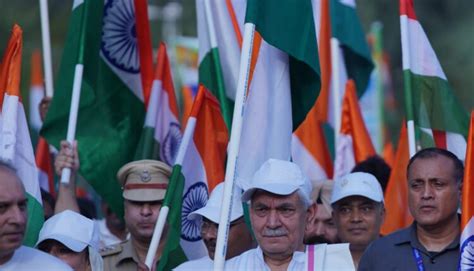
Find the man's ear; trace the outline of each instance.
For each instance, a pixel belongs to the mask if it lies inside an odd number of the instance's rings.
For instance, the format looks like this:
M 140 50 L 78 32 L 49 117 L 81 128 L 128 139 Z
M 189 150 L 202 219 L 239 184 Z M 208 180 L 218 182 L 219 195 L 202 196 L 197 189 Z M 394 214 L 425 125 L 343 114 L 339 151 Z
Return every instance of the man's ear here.
M 318 207 L 316 203 L 314 203 L 308 208 L 307 213 L 306 224 L 305 228 L 306 230 L 308 226 L 312 224 L 311 222 L 315 219 L 316 214 L 317 210 Z

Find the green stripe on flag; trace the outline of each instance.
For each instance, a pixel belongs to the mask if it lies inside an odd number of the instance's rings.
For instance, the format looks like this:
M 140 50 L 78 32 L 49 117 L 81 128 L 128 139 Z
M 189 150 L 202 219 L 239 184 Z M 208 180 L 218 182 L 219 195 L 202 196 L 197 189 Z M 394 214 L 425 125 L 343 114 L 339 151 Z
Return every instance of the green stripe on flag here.
M 181 171 L 182 169 L 181 165 L 174 165 L 170 178 L 169 185 L 164 199 L 163 206 L 167 206 L 170 208 L 167 219 L 167 227 L 168 231 L 165 248 L 159 261 L 157 270 L 170 270 L 187 260 L 186 256 L 180 245 L 181 234 L 182 196 L 184 188 L 185 179 Z
M 24 239 L 23 244 L 27 246 L 34 247 L 36 244 L 40 230 L 44 222 L 44 211 L 41 203 L 34 197 L 28 193 L 26 193 L 27 198 L 28 202 L 27 204 L 28 218 L 27 226 Z
M 339 0 L 330 0 L 330 6 L 331 26 L 332 36 L 338 39 L 344 52 L 344 59 L 349 79 L 355 79 L 357 91 L 359 97 L 364 93 L 367 87 L 371 73 L 374 67 L 371 57 L 370 51 L 367 43 L 366 38 L 356 11 L 353 7 L 345 5 Z
M 116 174 L 120 167 L 133 159 L 140 134 L 136 132 L 142 130 L 145 113 L 144 105 L 123 82 L 121 78 L 105 63 L 100 54 L 102 39 L 103 14 L 104 2 L 88 0 L 87 11 L 83 3 L 73 10 L 60 67 L 56 91 L 40 134 L 47 139 L 49 143 L 59 148 L 59 142 L 66 138 L 68 119 L 72 93 L 72 87 L 74 75 L 74 68 L 77 62 L 78 53 L 82 48 L 87 48 L 84 52 L 84 70 L 76 133 L 81 167 L 80 174 L 84 177 L 120 217 L 123 213 L 122 191 L 116 179 Z M 82 12 L 86 12 L 87 24 L 85 31 L 85 41 L 83 45 L 79 43 L 80 24 Z
M 246 22 L 254 23 L 257 30 L 265 41 L 271 45 L 285 52 L 289 55 L 290 74 L 290 80 L 292 95 L 293 131 L 297 128 L 304 119 L 314 103 L 319 93 L 320 87 L 320 70 L 314 20 L 312 12 L 312 4 L 310 0 L 282 0 L 278 1 L 270 0 L 249 0 L 247 4 Z
M 234 102 L 226 96 L 225 88 L 222 69 L 220 65 L 220 59 L 219 55 L 218 48 L 212 48 L 204 57 L 201 62 L 199 66 L 199 82 L 201 83 L 214 94 L 214 96 L 218 98 L 220 105 L 221 111 L 223 115 L 224 120 L 229 131 L 230 131 L 231 127 L 232 117 L 233 112 Z
M 160 145 L 158 141 L 154 138 L 155 128 L 151 127 L 145 126 L 142 131 L 141 136 L 137 145 L 134 160 L 151 159 L 159 160 L 160 154 Z
M 457 133 L 467 136 L 469 124 L 469 117 L 457 99 L 447 81 L 438 77 L 430 76 L 423 76 L 415 74 L 405 69 L 404 74 L 404 78 L 410 78 L 412 93 L 415 123 L 421 127 Z

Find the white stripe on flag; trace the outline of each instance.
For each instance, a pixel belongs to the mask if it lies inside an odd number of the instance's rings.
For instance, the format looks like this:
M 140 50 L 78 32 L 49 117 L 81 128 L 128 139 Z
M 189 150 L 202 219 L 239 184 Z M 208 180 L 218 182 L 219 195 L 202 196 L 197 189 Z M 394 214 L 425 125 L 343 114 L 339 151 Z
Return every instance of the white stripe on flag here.
M 325 171 L 311 153 L 306 149 L 304 145 L 294 133 L 292 136 L 292 158 L 295 163 L 300 166 L 303 171 L 310 180 L 324 180 L 329 179 Z

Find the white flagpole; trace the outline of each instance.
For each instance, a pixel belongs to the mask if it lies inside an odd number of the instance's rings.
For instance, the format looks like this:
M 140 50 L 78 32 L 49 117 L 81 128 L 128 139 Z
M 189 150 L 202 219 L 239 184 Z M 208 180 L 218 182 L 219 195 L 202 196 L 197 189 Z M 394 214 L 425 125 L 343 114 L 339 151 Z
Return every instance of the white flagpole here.
M 344 93 L 343 85 L 342 87 L 341 82 L 340 65 L 341 61 L 339 55 L 340 57 L 340 48 L 339 41 L 335 38 L 331 38 L 330 42 L 331 56 L 331 65 L 332 69 L 331 74 L 332 74 L 331 83 L 333 87 L 332 89 L 333 93 L 332 97 L 334 120 L 334 144 L 337 150 L 339 138 L 339 134 L 341 127 L 341 95 L 339 94 Z
M 243 120 L 244 110 L 246 97 L 249 81 L 250 64 L 255 30 L 255 25 L 247 22 L 244 26 L 244 35 L 242 49 L 238 83 L 235 102 L 230 140 L 228 146 L 228 157 L 225 176 L 223 201 L 220 216 L 217 239 L 216 249 L 214 259 L 214 271 L 224 270 L 225 258 L 227 246 L 227 242 L 230 220 L 230 211 L 232 204 L 232 199 L 235 177 L 235 172 L 238 156 Z
M 78 111 L 80 98 L 82 81 L 84 65 L 83 66 L 84 58 L 85 35 L 87 23 L 87 17 L 85 14 L 88 9 L 88 1 L 90 0 L 85 0 L 83 4 L 84 8 L 81 15 L 81 26 L 79 44 L 79 50 L 78 54 L 77 63 L 75 67 L 75 71 L 74 75 L 72 95 L 70 108 L 68 125 L 67 134 L 66 140 L 72 145 L 74 141 L 75 137 L 77 122 Z M 60 183 L 68 185 L 71 174 L 71 168 L 63 168 L 61 174 L 61 178 Z
M 76 64 L 73 85 L 73 91 L 72 95 L 70 111 L 68 124 L 67 135 L 66 140 L 72 145 L 75 138 L 75 135 L 77 123 L 77 118 L 81 89 L 83 73 L 83 68 L 84 68 L 83 64 Z M 61 183 L 68 185 L 71 174 L 71 168 L 63 168 L 61 175 Z
M 160 210 L 159 216 L 155 225 L 155 226 L 151 242 L 146 256 L 145 263 L 151 271 L 154 258 L 160 242 L 169 211 L 169 206 L 163 205 Z M 180 146 L 178 150 L 177 156 L 175 160 L 175 165 L 182 165 L 186 152 L 188 148 L 189 144 L 193 138 L 194 133 L 196 124 L 196 118 L 191 116 L 188 120 L 186 126 Z
M 51 46 L 50 37 L 49 21 L 48 8 L 48 4 L 47 0 L 40 0 L 40 14 L 41 20 L 43 56 L 43 60 L 45 77 L 44 78 L 45 82 L 46 96 L 51 98 L 53 95 L 53 87 L 52 64 Z

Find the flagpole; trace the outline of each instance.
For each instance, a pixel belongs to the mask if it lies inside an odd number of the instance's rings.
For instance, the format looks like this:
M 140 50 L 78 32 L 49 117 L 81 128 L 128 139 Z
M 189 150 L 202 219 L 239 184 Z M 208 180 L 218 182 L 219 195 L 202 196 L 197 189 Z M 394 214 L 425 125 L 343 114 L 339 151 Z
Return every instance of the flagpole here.
M 416 152 L 416 146 L 415 129 L 413 107 L 412 95 L 411 82 L 411 77 L 409 71 L 405 72 L 405 70 L 403 74 L 404 80 L 404 89 L 406 109 L 407 119 L 407 127 L 409 147 L 409 154 L 411 158 Z M 409 44 L 410 44 L 408 32 L 408 20 L 407 16 L 401 16 L 400 19 L 401 28 L 402 50 L 402 58 L 403 66 L 410 70 L 411 65 L 410 60 Z M 408 51 L 404 53 L 403 50 Z
M 373 57 L 375 61 L 376 82 L 376 93 L 377 113 L 377 117 L 379 121 L 378 126 L 378 130 L 376 140 L 376 146 L 377 153 L 381 154 L 383 150 L 384 138 L 384 107 L 383 103 L 384 99 L 383 76 L 383 65 L 382 32 L 383 26 L 381 22 L 377 21 L 371 24 L 371 31 L 373 38 Z
M 43 58 L 45 77 L 45 81 L 46 97 L 53 97 L 53 87 L 52 64 L 51 47 L 50 36 L 49 21 L 48 8 L 48 4 L 47 0 L 40 0 L 40 15 L 41 19 L 42 39 L 43 54 Z
M 239 76 L 232 122 L 232 131 L 228 147 L 228 157 L 225 176 L 223 201 L 220 216 L 217 239 L 216 248 L 214 258 L 214 271 L 224 270 L 225 259 L 227 246 L 228 233 L 229 229 L 232 201 L 232 197 L 235 179 L 235 172 L 238 156 L 243 121 L 244 109 L 249 81 L 250 66 L 255 29 L 255 25 L 251 23 L 245 23 L 244 28 L 244 36 L 241 54 L 241 60 L 239 72 Z
M 169 205 L 165 202 L 161 208 L 154 230 L 151 242 L 146 256 L 145 263 L 151 271 L 154 258 L 160 242 L 166 222 L 169 211 Z M 186 152 L 194 134 L 196 123 L 196 118 L 188 118 L 185 130 L 183 136 L 175 161 L 175 165 L 182 165 Z M 180 195 L 175 195 L 175 191 L 169 190 L 166 191 L 165 200 L 168 194 L 175 196 L 182 196 Z M 175 185 L 170 185 L 169 188 L 175 188 Z
M 339 54 L 340 48 L 339 41 L 334 37 L 330 39 L 331 53 L 331 62 L 332 72 L 331 72 L 333 88 L 332 96 L 333 98 L 332 103 L 333 101 L 334 125 L 335 125 L 334 130 L 334 145 L 337 150 L 339 138 L 339 134 L 341 127 L 341 91 L 343 88 L 340 81 L 341 80 L 340 69 L 341 69 L 340 64 Z
M 70 110 L 66 140 L 72 145 L 74 141 L 77 123 L 78 110 L 80 97 L 84 65 L 83 66 L 84 58 L 85 31 L 87 23 L 87 16 L 85 16 L 88 6 L 88 0 L 84 0 L 84 8 L 81 15 L 81 26 L 77 64 L 75 65 L 75 69 L 72 94 Z M 63 168 L 61 175 L 61 183 L 65 184 L 69 184 L 69 180 L 71 175 L 71 168 Z
M 227 127 L 230 132 L 231 130 L 231 115 L 227 99 L 222 71 L 220 67 L 220 57 L 218 49 L 218 42 L 217 42 L 215 26 L 211 11 L 210 0 L 204 0 L 204 8 L 206 21 L 209 35 L 209 39 L 211 48 L 211 52 L 214 66 L 215 66 L 217 85 L 217 94 L 221 107 L 222 114 Z

